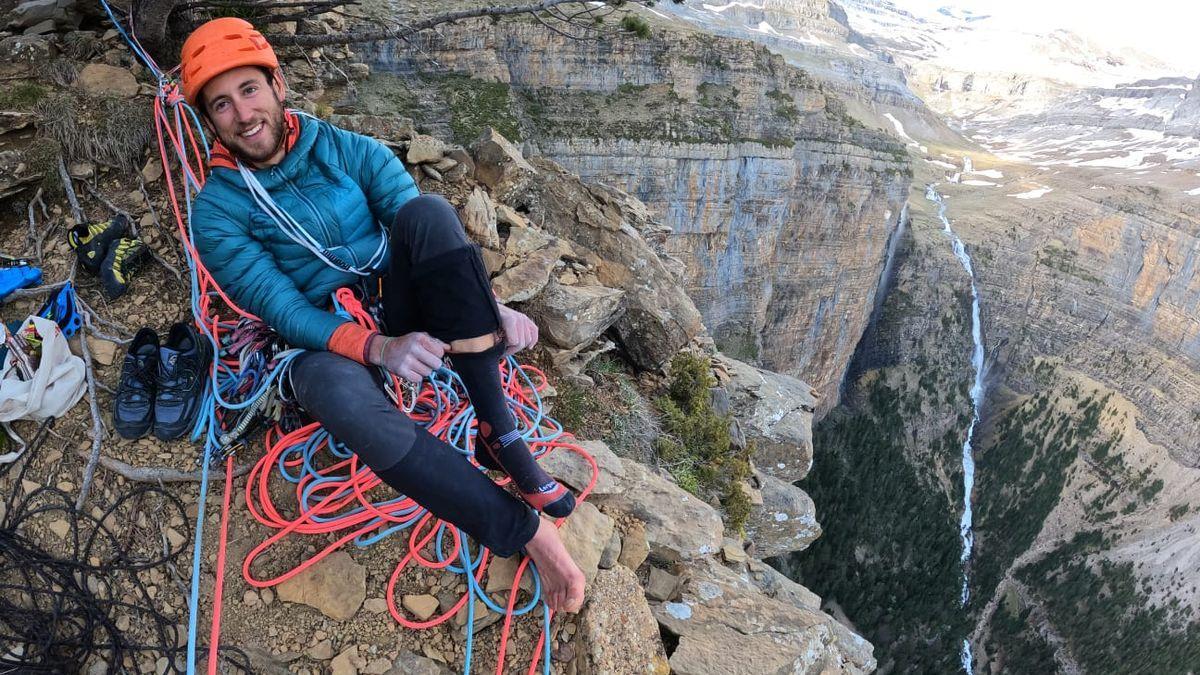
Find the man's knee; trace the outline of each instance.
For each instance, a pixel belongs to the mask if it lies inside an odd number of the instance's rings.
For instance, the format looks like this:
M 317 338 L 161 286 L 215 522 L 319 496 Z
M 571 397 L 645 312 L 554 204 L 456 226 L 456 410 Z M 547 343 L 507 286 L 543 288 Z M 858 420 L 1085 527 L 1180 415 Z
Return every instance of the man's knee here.
M 291 368 L 290 379 L 296 397 L 304 407 L 311 409 L 324 407 L 321 403 L 328 402 L 334 403 L 353 400 L 374 386 L 370 369 L 352 360 L 328 351 L 312 351 L 298 358 Z
M 463 226 L 454 207 L 442 195 L 424 194 L 408 201 L 398 212 L 393 228 L 415 247 L 419 249 L 414 251 L 418 258 L 424 258 L 463 246 L 468 244 Z

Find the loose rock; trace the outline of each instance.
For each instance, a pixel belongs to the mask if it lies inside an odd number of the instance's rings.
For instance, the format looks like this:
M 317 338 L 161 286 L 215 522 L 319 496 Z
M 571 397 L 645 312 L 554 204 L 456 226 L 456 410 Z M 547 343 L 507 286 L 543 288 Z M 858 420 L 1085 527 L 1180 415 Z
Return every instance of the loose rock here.
M 129 97 L 138 94 L 138 84 L 132 73 L 126 69 L 98 63 L 89 63 L 79 73 L 75 81 L 75 86 L 86 94 L 94 96 L 108 96 Z
M 574 511 L 567 519 L 560 532 L 563 542 L 572 558 L 579 566 L 589 583 L 596 576 L 601 555 L 613 532 L 614 522 L 610 517 L 602 513 L 588 500 L 577 505 Z
M 420 621 L 425 621 L 437 611 L 438 607 L 438 602 L 437 598 L 426 594 L 420 595 L 403 595 L 402 604 L 405 609 L 410 612 Z
M 306 604 L 315 608 L 331 618 L 342 621 L 352 618 L 362 604 L 365 597 L 366 570 L 343 551 L 337 551 L 296 576 L 278 585 L 278 595 L 281 600 Z
M 642 590 L 633 571 L 623 567 L 615 567 L 608 570 L 601 570 L 589 588 L 587 600 L 578 620 L 578 630 L 574 643 L 577 656 L 575 663 L 581 675 L 641 675 L 649 673 L 665 675 L 670 671 L 657 625 L 643 596 Z

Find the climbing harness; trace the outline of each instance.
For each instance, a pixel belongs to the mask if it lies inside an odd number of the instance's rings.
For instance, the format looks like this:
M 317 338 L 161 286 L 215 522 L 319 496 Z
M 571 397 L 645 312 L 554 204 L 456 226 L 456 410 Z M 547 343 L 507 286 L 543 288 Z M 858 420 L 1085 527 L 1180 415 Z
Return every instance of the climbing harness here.
M 192 310 L 197 327 L 215 348 L 210 381 L 191 439 L 202 441 L 200 489 L 192 556 L 186 673 L 196 673 L 203 531 L 211 468 L 223 463 L 225 475 L 208 646 L 207 673 L 216 674 L 222 649 L 219 640 L 234 459 L 256 429 L 266 426 L 264 455 L 255 462 L 245 485 L 246 506 L 252 518 L 274 532 L 245 556 L 241 574 L 252 587 L 267 588 L 301 573 L 347 543 L 365 547 L 408 530 L 407 549 L 390 576 L 386 592 L 389 613 L 400 625 L 421 630 L 442 624 L 465 607 L 468 627 L 474 625 L 477 603 L 503 615 L 496 672 L 502 674 L 512 621 L 541 607 L 541 630 L 527 673 L 550 672 L 549 630 L 553 612 L 542 601 L 538 573 L 527 557 L 519 563 L 506 606 L 497 605 L 480 584 L 487 574 L 490 552 L 470 542 L 458 528 L 438 519 L 404 494 L 373 500 L 368 493 L 382 483 L 356 456 L 318 424 L 302 424 L 290 398 L 289 365 L 302 351 L 288 348 L 262 321 L 241 309 L 225 295 L 202 264 L 194 244 L 190 221 L 193 195 L 203 186 L 208 146 L 195 111 L 186 103 L 172 73 L 163 72 L 141 47 L 133 30 L 122 27 L 106 0 L 100 2 L 128 46 L 159 81 L 154 104 L 155 129 L 167 192 L 188 263 Z M 442 367 L 416 386 L 384 371 L 385 391 L 401 410 L 466 456 L 473 457 L 475 417 L 461 382 L 452 370 Z M 542 372 L 509 358 L 501 366 L 502 383 L 511 410 L 535 458 L 552 451 L 573 451 L 591 466 L 591 481 L 577 498 L 585 500 L 599 475 L 596 463 L 555 420 L 546 415 L 540 393 L 548 386 Z M 464 576 L 468 590 L 445 612 L 422 622 L 408 618 L 395 602 L 396 587 L 407 570 L 423 568 Z M 332 254 L 274 202 L 245 166 L 238 168 L 257 204 L 294 240 L 332 267 L 361 276 L 382 261 L 387 245 L 387 234 L 366 265 L 354 267 Z M 266 579 L 253 565 L 256 559 L 287 536 L 333 536 L 336 540 L 290 570 Z M 334 311 L 372 330 L 376 320 L 350 289 L 340 289 L 333 297 Z M 294 485 L 296 517 L 285 517 L 272 498 L 271 484 L 280 481 Z M 533 592 L 524 605 L 517 606 L 522 576 L 532 574 Z M 471 672 L 474 630 L 466 629 L 464 673 Z M 178 185 L 170 167 L 178 165 Z M 222 304 L 232 313 L 221 318 Z

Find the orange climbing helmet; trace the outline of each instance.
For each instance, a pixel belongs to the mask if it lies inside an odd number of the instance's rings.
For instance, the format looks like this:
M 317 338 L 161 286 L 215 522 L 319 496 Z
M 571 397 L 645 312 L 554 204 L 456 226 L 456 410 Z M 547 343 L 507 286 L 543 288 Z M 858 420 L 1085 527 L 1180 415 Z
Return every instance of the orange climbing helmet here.
M 184 97 L 190 105 L 195 105 L 201 91 L 206 84 L 215 77 L 231 69 L 244 66 L 260 66 L 275 69 L 280 66 L 275 52 L 260 32 L 245 20 L 233 17 L 224 17 L 209 21 L 192 32 L 184 43 L 181 54 L 181 78 Z

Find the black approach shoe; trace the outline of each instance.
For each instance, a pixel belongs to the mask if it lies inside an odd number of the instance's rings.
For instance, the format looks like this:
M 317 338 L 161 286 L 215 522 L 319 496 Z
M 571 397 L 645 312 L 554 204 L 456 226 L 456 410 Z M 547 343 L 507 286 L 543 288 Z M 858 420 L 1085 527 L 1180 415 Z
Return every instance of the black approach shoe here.
M 199 413 L 207 384 L 212 357 L 211 344 L 191 323 L 177 323 L 172 326 L 166 342 L 159 350 L 157 377 L 157 393 L 154 412 L 154 435 L 163 440 L 172 440 L 182 437 L 191 430 Z
M 110 220 L 93 224 L 81 224 L 74 227 L 68 232 L 68 242 L 83 267 L 93 274 L 98 274 L 112 244 L 126 235 L 129 230 L 129 224 L 125 216 L 119 215 Z
M 146 245 L 137 239 L 127 238 L 121 238 L 110 247 L 101 267 L 100 274 L 104 293 L 108 299 L 113 300 L 126 292 L 131 273 L 147 254 Z
M 156 391 L 156 374 L 159 356 L 159 339 L 153 328 L 145 327 L 138 331 L 125 356 L 120 379 L 114 398 L 114 406 L 112 416 L 114 428 L 122 437 L 130 440 L 140 438 L 149 431 L 154 421 L 154 407 Z

